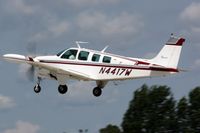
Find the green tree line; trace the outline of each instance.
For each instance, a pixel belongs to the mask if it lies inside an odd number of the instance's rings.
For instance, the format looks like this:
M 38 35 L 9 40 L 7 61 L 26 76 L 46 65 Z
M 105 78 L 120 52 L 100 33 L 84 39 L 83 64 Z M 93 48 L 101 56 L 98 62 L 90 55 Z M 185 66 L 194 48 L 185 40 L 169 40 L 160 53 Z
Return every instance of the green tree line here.
M 150 87 L 145 84 L 138 89 L 134 92 L 132 100 L 130 101 L 128 109 L 125 113 L 120 127 L 110 124 L 103 128 L 98 131 L 101 133 L 200 133 L 200 87 L 197 87 L 190 91 L 187 97 L 183 97 L 179 100 L 175 100 L 171 91 L 168 86 L 159 86 L 155 85 Z

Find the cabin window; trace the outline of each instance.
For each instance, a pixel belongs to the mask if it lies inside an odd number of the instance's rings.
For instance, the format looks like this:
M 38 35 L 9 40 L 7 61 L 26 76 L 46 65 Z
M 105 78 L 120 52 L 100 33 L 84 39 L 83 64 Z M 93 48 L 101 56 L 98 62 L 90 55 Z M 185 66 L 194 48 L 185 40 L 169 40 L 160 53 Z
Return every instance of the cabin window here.
M 92 57 L 92 61 L 95 62 L 99 62 L 100 56 L 99 54 L 94 54 Z
M 89 52 L 85 51 L 80 51 L 78 58 L 80 60 L 84 60 L 85 62 L 88 58 Z
M 103 58 L 103 62 L 106 63 L 110 63 L 111 61 L 111 57 L 105 56 Z
M 66 59 L 75 60 L 76 59 L 77 51 L 78 50 L 76 50 L 70 49 L 72 50 L 68 50 L 60 57 Z

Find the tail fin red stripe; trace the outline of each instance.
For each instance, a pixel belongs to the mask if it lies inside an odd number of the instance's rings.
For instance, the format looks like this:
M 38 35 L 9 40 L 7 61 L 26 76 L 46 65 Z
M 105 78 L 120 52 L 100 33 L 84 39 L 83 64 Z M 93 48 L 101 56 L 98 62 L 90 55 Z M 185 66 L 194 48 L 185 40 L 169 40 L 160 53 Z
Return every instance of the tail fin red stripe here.
M 177 38 L 172 38 L 165 44 L 167 45 L 171 45 L 182 46 L 185 41 L 185 39 L 184 38 L 180 38 L 176 40 L 175 39 Z

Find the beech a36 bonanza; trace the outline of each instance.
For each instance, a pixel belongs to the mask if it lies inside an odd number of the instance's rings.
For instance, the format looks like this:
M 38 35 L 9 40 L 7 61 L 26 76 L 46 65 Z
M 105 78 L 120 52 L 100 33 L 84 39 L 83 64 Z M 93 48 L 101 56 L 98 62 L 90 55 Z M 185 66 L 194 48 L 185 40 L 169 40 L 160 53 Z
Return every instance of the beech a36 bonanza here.
M 39 93 L 41 90 L 40 83 L 41 79 L 50 79 L 57 80 L 59 84 L 58 89 L 59 93 L 64 94 L 67 92 L 68 88 L 65 82 L 68 78 L 87 81 L 96 81 L 97 86 L 93 90 L 93 95 L 97 97 L 102 94 L 102 90 L 109 81 L 122 80 L 142 78 L 160 76 L 164 76 L 178 73 L 181 71 L 177 68 L 182 46 L 185 40 L 184 38 L 177 38 L 172 35 L 170 38 L 158 54 L 152 59 L 144 59 L 127 57 L 106 53 L 105 51 L 107 47 L 101 51 L 97 51 L 83 48 L 78 44 L 82 42 L 77 42 L 77 48 L 71 48 L 64 50 L 60 52 L 56 55 L 48 56 L 40 56 L 36 57 L 26 56 L 15 54 L 7 54 L 2 56 L 5 60 L 17 63 L 25 63 L 30 65 L 33 76 L 37 76 L 37 83 L 34 88 L 35 93 Z

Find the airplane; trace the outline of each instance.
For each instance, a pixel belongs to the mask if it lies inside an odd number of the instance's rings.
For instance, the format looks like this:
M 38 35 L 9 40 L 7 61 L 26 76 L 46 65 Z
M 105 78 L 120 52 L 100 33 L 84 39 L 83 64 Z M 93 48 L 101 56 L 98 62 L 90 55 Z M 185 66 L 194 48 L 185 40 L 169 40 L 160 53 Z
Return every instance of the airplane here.
M 58 87 L 58 91 L 60 94 L 64 94 L 68 91 L 68 87 L 65 82 L 70 79 L 73 79 L 87 81 L 96 81 L 96 86 L 93 90 L 93 96 L 99 97 L 102 93 L 102 89 L 106 86 L 109 81 L 123 80 L 143 78 L 153 77 L 164 76 L 175 74 L 180 72 L 181 70 L 177 68 L 182 48 L 185 39 L 181 37 L 176 37 L 172 34 L 170 38 L 163 47 L 160 51 L 154 58 L 150 59 L 135 58 L 118 55 L 105 52 L 106 46 L 102 51 L 90 50 L 92 49 L 81 48 L 79 44 L 85 42 L 77 42 L 77 47 L 62 50 L 62 51 L 55 55 L 43 56 L 38 56 L 34 57 L 15 54 L 6 54 L 2 57 L 7 61 L 18 63 L 25 63 L 30 65 L 31 67 L 30 71 L 32 72 L 32 75 L 37 77 L 37 82 L 34 88 L 35 93 L 40 93 L 41 89 L 40 82 L 43 79 L 50 79 L 57 80 L 59 85 Z

